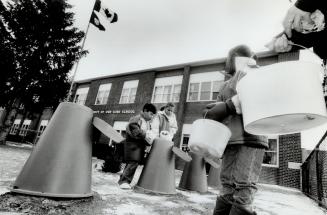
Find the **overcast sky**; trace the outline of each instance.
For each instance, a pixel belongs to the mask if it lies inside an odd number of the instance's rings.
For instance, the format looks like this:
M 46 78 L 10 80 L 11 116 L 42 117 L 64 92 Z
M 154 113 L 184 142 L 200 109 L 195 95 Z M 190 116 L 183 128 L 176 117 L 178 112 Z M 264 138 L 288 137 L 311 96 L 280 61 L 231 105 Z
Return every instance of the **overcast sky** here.
M 110 24 L 104 19 L 100 20 L 106 28 L 105 32 L 100 31 L 91 24 L 86 39 L 85 47 L 90 53 L 80 61 L 75 80 L 80 80 L 126 72 L 189 62 L 226 57 L 228 50 L 234 46 L 242 43 L 249 45 L 255 52 L 267 51 L 264 45 L 271 41 L 272 37 L 282 31 L 282 20 L 291 3 L 287 0 L 101 0 L 119 15 L 118 22 Z M 76 25 L 85 31 L 90 17 L 95 0 L 69 0 L 74 6 L 73 10 L 76 14 Z M 312 149 L 323 135 L 327 125 L 316 128 L 302 133 L 302 147 Z M 317 57 L 307 51 L 305 59 L 317 61 Z
M 106 5 L 117 13 L 119 17 L 118 22 L 110 24 L 104 19 L 100 20 L 106 28 L 105 32 L 100 31 L 91 24 L 87 36 L 85 47 L 90 53 L 80 61 L 75 80 L 81 80 L 95 77 L 169 65 L 225 57 L 229 49 L 241 43 L 247 44 L 255 51 L 265 51 L 264 45 L 276 34 L 282 30 L 281 22 L 287 10 L 291 4 L 288 0 L 102 0 Z M 85 31 L 95 0 L 68 0 L 74 6 L 73 10 L 76 14 L 76 25 Z

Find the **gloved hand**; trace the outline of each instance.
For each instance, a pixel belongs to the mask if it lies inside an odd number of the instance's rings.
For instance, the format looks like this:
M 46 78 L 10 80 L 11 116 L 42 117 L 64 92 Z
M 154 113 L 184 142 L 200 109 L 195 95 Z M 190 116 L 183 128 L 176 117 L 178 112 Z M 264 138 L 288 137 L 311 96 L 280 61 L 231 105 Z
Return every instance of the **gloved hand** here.
M 292 42 L 289 40 L 288 39 L 285 34 L 280 35 L 282 36 L 276 38 L 273 45 L 273 50 L 277 52 L 287 52 L 291 50 L 292 48 Z
M 215 102 L 217 103 L 212 103 L 207 105 L 205 109 L 203 110 L 202 114 L 206 119 L 210 119 L 221 122 L 225 117 L 229 115 L 227 108 L 227 106 L 225 102 Z

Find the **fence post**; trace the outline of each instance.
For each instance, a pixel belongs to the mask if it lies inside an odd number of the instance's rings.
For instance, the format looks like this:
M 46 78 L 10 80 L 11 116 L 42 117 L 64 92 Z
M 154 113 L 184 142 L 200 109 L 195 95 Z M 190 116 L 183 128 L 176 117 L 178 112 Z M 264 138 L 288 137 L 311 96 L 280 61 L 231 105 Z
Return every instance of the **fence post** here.
M 322 191 L 323 193 L 322 182 L 322 178 L 321 165 L 319 157 L 319 148 L 317 148 L 319 147 L 315 148 L 316 158 L 316 168 L 317 184 L 317 192 L 318 202 L 319 206 L 322 206 L 322 199 L 323 195 Z
M 302 192 L 303 192 L 308 195 L 309 195 L 308 188 L 307 173 L 308 175 L 307 170 L 307 163 L 306 161 L 302 164 L 301 169 L 301 188 Z

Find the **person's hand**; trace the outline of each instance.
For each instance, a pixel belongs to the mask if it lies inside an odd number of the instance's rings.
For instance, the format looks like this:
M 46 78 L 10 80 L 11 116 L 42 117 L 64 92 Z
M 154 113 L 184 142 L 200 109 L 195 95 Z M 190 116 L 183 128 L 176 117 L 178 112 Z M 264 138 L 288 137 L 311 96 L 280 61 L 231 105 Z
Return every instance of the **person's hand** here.
M 302 32 L 303 30 L 302 22 L 306 22 L 308 23 L 312 22 L 311 18 L 310 17 L 310 12 L 307 12 L 300 9 L 295 6 L 292 6 L 288 11 L 283 21 L 283 25 L 285 32 L 290 39 L 292 36 L 292 29 L 294 29 L 299 32 Z
M 292 48 L 291 41 L 288 40 L 285 34 L 282 34 L 282 35 L 274 39 L 272 43 L 272 47 L 271 48 L 276 52 L 287 52 L 291 50 Z
M 205 119 L 206 117 L 207 112 L 217 104 L 217 102 L 213 102 L 215 103 L 210 103 L 206 105 L 205 109 L 203 109 L 202 114 L 202 115 Z
M 208 108 L 204 109 L 203 113 L 205 118 L 208 119 L 216 120 L 217 121 L 221 121 L 228 115 L 227 111 L 227 107 L 225 102 L 215 102 L 213 106 L 210 104 L 208 106 L 212 108 Z

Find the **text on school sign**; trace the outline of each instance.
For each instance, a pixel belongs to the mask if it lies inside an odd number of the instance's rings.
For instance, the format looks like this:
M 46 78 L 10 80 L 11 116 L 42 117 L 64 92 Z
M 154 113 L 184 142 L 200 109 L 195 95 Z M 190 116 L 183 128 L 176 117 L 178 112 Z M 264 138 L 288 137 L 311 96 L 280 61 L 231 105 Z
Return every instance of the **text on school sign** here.
M 98 111 L 93 111 L 93 113 L 98 114 L 96 113 L 101 114 L 134 114 L 135 112 L 135 110 L 96 110 Z

